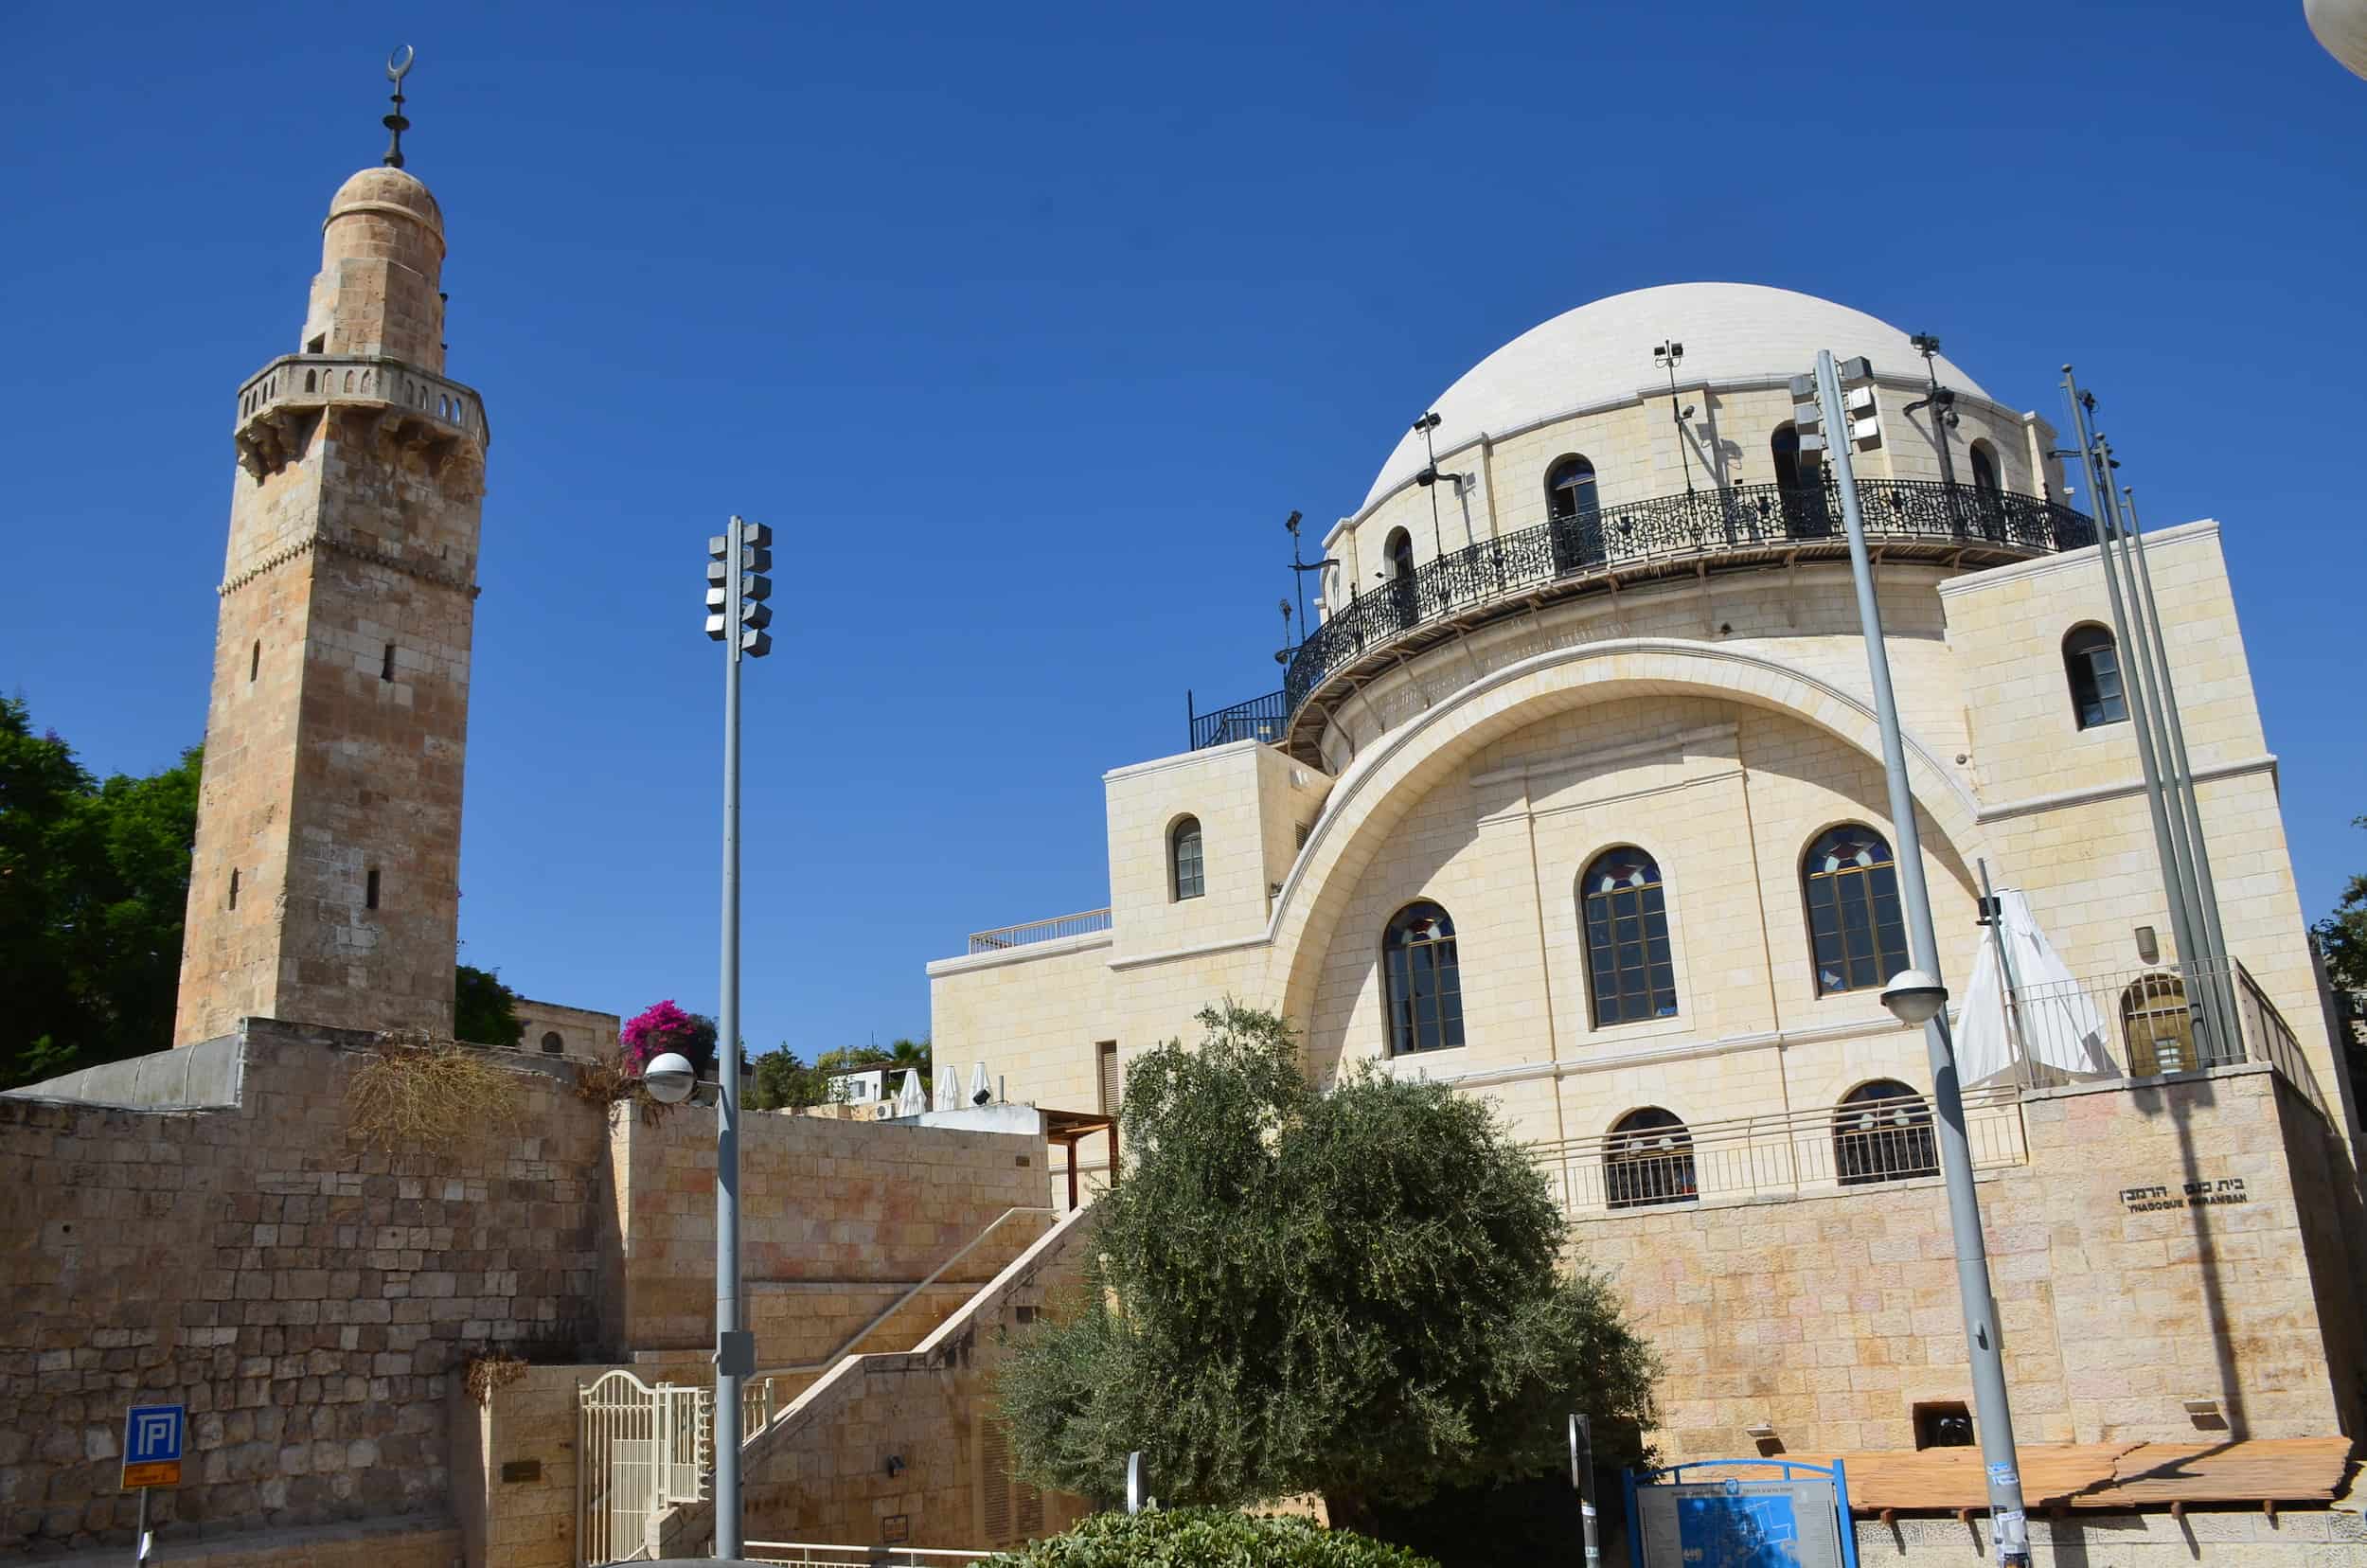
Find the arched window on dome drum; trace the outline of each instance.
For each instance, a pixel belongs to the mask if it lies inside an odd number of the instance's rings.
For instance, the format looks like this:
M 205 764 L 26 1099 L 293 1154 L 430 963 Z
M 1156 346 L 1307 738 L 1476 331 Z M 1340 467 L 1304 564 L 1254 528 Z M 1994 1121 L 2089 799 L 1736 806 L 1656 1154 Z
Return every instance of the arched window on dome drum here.
M 1597 1027 L 1645 1019 L 1674 1017 L 1678 1013 L 1663 882 L 1655 861 L 1642 850 L 1629 846 L 1608 851 L 1590 864 L 1580 882 L 1580 900 L 1586 935 L 1593 1023 Z
M 1571 454 L 1557 461 L 1549 472 L 1547 482 L 1549 519 L 1570 519 L 1600 510 L 1594 466 L 1584 455 Z
M 1460 997 L 1459 964 L 1451 918 L 1439 904 L 1420 900 L 1402 909 L 1387 925 L 1383 946 L 1384 980 L 1388 1008 L 1389 1045 L 1392 1056 L 1462 1046 L 1465 1041 Z
M 1974 489 L 1984 498 L 1997 496 L 2001 490 L 1998 463 L 1994 449 L 1984 440 L 1975 440 L 1970 447 L 1970 463 Z
M 1658 1107 L 1645 1107 L 1625 1114 L 1614 1126 L 1605 1144 L 1605 1185 L 1607 1206 L 1617 1209 L 1692 1202 L 1699 1198 L 1692 1141 L 1686 1125 L 1675 1114 Z
M 1931 1109 L 1914 1090 L 1895 1080 L 1877 1079 L 1849 1092 L 1835 1114 L 1833 1138 L 1836 1174 L 1841 1185 L 1859 1185 L 1931 1175 L 1939 1169 Z
M 1770 446 L 1786 535 L 1792 538 L 1825 537 L 1832 532 L 1832 519 L 1825 505 L 1822 472 L 1812 454 L 1802 454 L 1797 427 L 1788 421 L 1778 426 L 1771 438 Z
M 2193 1019 L 2180 978 L 2165 971 L 2146 974 L 2122 993 L 2121 1013 L 2130 1076 L 2139 1077 L 2191 1070 L 2198 1065 L 2195 1048 Z
M 1195 817 L 1185 816 L 1176 823 L 1169 834 L 1169 854 L 1172 899 L 1177 901 L 1204 896 L 1204 881 L 1201 828 Z
M 2104 627 L 2091 623 L 2075 627 L 2063 640 L 2063 659 L 2078 728 L 2087 729 L 2127 720 L 2127 704 L 2113 634 Z
M 1909 965 L 1895 859 L 1888 844 L 1868 827 L 1848 823 L 1824 833 L 1810 848 L 1803 867 L 1803 888 L 1812 944 L 1813 968 L 1820 996 L 1879 987 Z
M 1383 590 L 1388 594 L 1398 630 L 1412 626 L 1418 617 L 1416 576 L 1411 534 L 1401 527 L 1391 530 L 1382 546 L 1385 565 Z
M 1547 488 L 1550 539 L 1557 575 L 1597 565 L 1607 559 L 1594 466 L 1582 454 L 1568 454 L 1557 460 L 1548 470 Z
M 1771 438 L 1771 453 L 1777 486 L 1787 489 L 1809 488 L 1821 484 L 1821 474 L 1812 454 L 1803 456 L 1798 431 L 1792 422 L 1785 422 L 1777 427 Z

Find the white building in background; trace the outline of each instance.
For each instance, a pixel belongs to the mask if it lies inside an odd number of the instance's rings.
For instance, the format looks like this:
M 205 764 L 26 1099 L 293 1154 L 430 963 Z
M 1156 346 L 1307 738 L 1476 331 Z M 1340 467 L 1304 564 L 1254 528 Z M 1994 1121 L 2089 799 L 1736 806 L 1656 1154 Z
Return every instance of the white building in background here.
M 1964 1438 L 1969 1393 L 1920 1034 L 1895 1024 L 1876 993 L 1905 959 L 1883 777 L 1845 546 L 1826 476 L 1798 443 L 1789 385 L 1824 349 L 1871 359 L 1883 441 L 1857 461 L 1948 979 L 1963 1001 L 1988 931 L 1977 921 L 1984 877 L 2014 894 L 2060 968 L 2016 997 L 2005 1068 L 1966 1094 L 2021 1440 L 2340 1439 L 2362 1421 L 2356 1114 L 2330 1036 L 2215 521 L 2153 532 L 2149 551 L 2243 1007 L 2242 1041 L 2198 1036 L 2180 983 L 2093 530 L 2054 455 L 2056 433 L 1884 323 L 1824 299 L 1747 284 L 1680 284 L 1605 298 L 1546 322 L 1491 354 L 1435 400 L 1436 424 L 1399 436 L 1361 503 L 1325 536 L 1318 617 L 1278 693 L 1194 720 L 1188 749 L 1106 774 L 1110 908 L 985 932 L 929 969 L 939 1054 L 994 1060 L 1013 1099 L 1083 1112 L 1114 1109 L 1126 1060 L 1227 995 L 1279 1009 L 1300 1032 L 1313 1074 L 1367 1059 L 1492 1096 L 1568 1205 L 1575 1252 L 1609 1267 L 1665 1359 L 1664 1454 L 1908 1449 Z

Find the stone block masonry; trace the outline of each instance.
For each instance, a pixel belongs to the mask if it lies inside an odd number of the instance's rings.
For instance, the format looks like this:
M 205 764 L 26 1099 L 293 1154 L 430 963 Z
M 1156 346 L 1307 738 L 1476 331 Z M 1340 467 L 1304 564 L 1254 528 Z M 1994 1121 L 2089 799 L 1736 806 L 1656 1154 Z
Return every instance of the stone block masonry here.
M 235 1530 L 290 1529 L 391 1515 L 446 1516 L 450 1376 L 480 1353 L 582 1360 L 603 1338 L 597 1313 L 607 1127 L 601 1112 L 572 1096 L 569 1076 L 517 1063 L 524 1110 L 515 1131 L 468 1131 L 440 1153 L 390 1155 L 365 1149 L 346 1129 L 345 1091 L 367 1037 L 250 1019 L 239 1105 L 169 1113 L 0 1096 L 0 1552 L 123 1542 L 136 1500 L 116 1490 L 123 1410 L 133 1402 L 182 1402 L 189 1408 L 187 1485 L 153 1496 L 151 1516 L 169 1541 Z
M 614 1363 L 681 1381 L 703 1381 L 712 1333 L 714 1118 L 691 1108 L 648 1122 L 578 1098 L 578 1062 L 530 1052 L 486 1051 L 483 1060 L 516 1078 L 521 1114 L 509 1130 L 468 1129 L 438 1151 L 386 1155 L 348 1131 L 347 1090 L 372 1035 L 249 1019 L 236 1036 L 0 1096 L 0 1559 L 125 1543 L 136 1500 L 117 1490 L 123 1413 L 132 1403 L 182 1402 L 189 1409 L 187 1485 L 151 1497 L 151 1523 L 193 1562 L 346 1563 L 347 1538 L 303 1532 L 398 1528 L 368 1551 L 372 1568 L 572 1561 L 574 1389 Z M 778 1367 L 828 1356 L 1012 1209 L 1023 1209 L 858 1346 L 908 1347 L 1046 1234 L 1041 1136 L 755 1114 L 742 1123 L 747 1271 L 762 1364 Z M 461 1392 L 469 1361 L 491 1353 L 536 1363 L 488 1414 Z M 274 1556 L 297 1538 L 323 1543 L 311 1556 Z M 510 1461 L 532 1461 L 533 1480 L 506 1479 Z M 181 1060 L 205 1066 L 196 1093 Z

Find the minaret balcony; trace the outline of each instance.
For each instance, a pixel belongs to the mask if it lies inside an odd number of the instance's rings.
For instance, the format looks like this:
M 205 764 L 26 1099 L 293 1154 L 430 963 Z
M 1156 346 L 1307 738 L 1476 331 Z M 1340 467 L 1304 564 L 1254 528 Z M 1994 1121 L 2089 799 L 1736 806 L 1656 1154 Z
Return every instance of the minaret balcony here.
M 1401 576 L 1363 585 L 1290 652 L 1283 691 L 1192 719 L 1192 749 L 1241 739 L 1266 739 L 1310 757 L 1328 713 L 1363 684 L 1423 650 L 1495 621 L 1558 602 L 1652 579 L 1848 557 L 1838 494 L 1829 480 L 1824 487 L 1734 486 L 1601 507 L 1448 552 Z M 1861 479 L 1858 484 L 1866 542 L 1879 561 L 1917 561 L 1961 570 L 1999 565 L 2094 543 L 2094 526 L 2087 515 L 2044 498 L 1931 481 Z
M 472 443 L 481 452 L 490 441 L 480 396 L 471 387 L 392 359 L 374 356 L 300 354 L 285 356 L 269 364 L 239 390 L 235 435 L 241 465 L 258 476 L 289 462 L 323 412 L 331 406 L 393 415 L 400 437 L 432 446 Z

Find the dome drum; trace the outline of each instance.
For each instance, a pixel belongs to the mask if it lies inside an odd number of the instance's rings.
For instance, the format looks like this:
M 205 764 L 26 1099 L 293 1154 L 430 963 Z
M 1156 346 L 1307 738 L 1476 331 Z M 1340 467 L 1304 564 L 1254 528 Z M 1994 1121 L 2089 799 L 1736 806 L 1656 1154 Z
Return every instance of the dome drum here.
M 1334 689 L 1491 621 L 1550 604 L 1659 578 L 1757 568 L 1848 555 L 1838 493 L 1829 480 L 1820 490 L 1767 485 L 1683 492 L 1638 504 L 1597 508 L 1447 553 L 1353 598 L 1327 616 L 1295 650 L 1287 668 L 1280 706 L 1291 716 L 1282 744 L 1304 758 L 1315 758 Z M 1929 561 L 1954 569 L 2002 564 L 2093 543 L 2094 526 L 2082 512 L 2040 498 L 1929 481 L 1860 480 L 1858 485 L 1865 534 L 1886 560 Z

